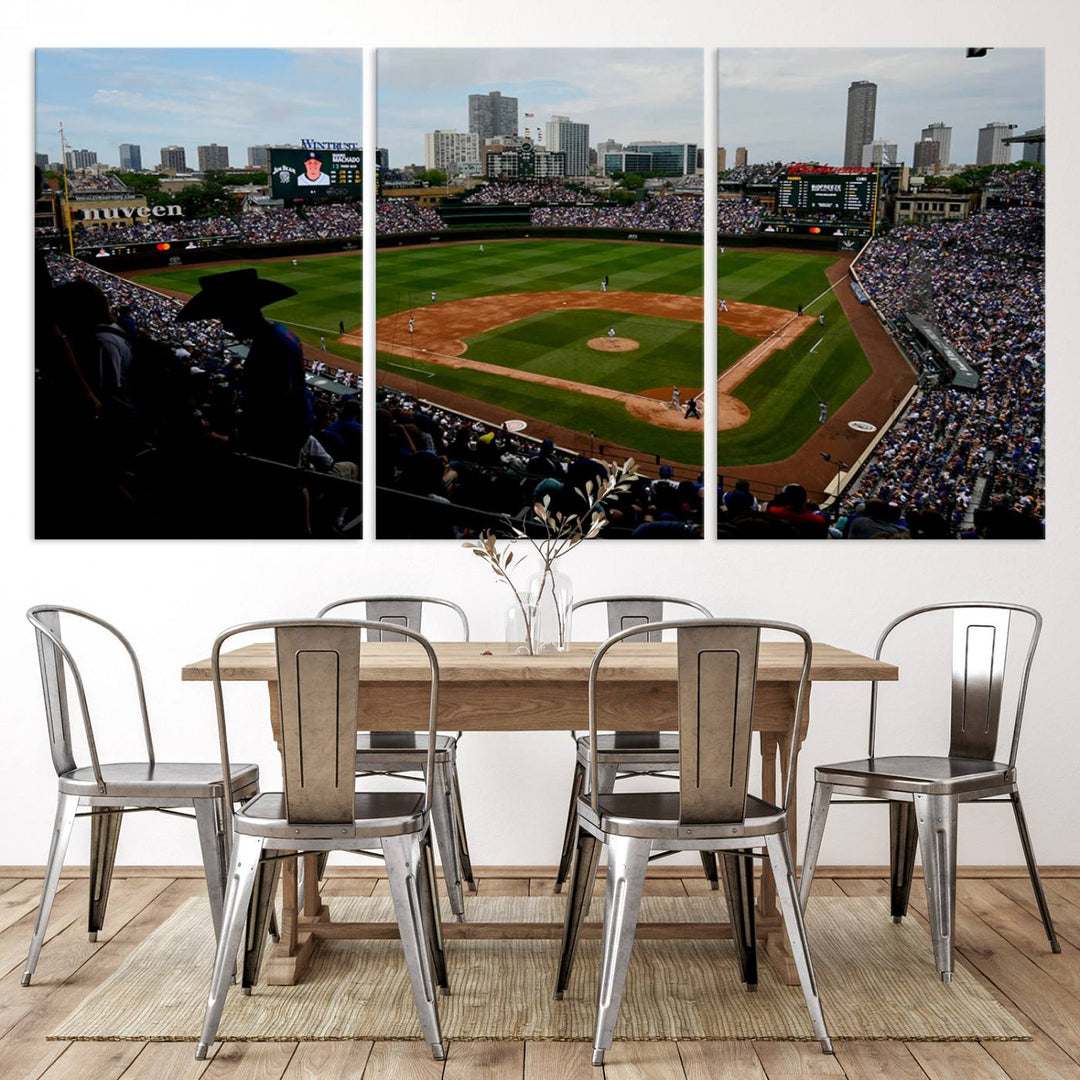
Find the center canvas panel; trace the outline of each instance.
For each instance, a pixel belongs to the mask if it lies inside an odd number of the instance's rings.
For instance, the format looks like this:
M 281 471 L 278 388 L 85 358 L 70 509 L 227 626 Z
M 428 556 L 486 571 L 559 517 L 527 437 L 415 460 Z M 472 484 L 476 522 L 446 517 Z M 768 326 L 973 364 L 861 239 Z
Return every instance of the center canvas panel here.
M 703 55 L 692 49 L 392 49 L 378 51 L 378 165 L 376 533 L 379 538 L 510 536 L 543 528 L 544 513 L 599 523 L 598 538 L 700 537 L 703 511 Z

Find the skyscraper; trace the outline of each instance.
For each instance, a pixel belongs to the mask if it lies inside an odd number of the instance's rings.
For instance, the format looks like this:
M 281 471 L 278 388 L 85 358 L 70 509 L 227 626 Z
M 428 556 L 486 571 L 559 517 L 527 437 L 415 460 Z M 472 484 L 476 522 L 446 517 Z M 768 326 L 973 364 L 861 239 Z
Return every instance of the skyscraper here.
M 35 153 L 35 166 L 43 170 L 47 170 L 49 163 L 48 155 L 43 153 Z
M 735 167 L 746 166 L 748 163 L 748 151 L 746 147 L 737 147 L 735 151 Z
M 883 138 L 879 138 L 863 147 L 860 164 L 864 167 L 879 165 L 885 166 L 898 164 L 898 149 L 897 144 L 889 143 Z
M 184 147 L 175 144 L 161 148 L 160 155 L 161 166 L 166 169 L 172 170 L 176 172 L 187 172 L 186 161 L 186 155 Z
M 140 145 L 134 144 L 120 144 L 119 149 L 120 169 L 126 171 L 136 171 L 141 170 L 142 166 L 141 161 L 141 149 Z
M 518 134 L 518 99 L 514 97 L 504 97 L 500 91 L 492 91 L 487 94 L 470 94 L 468 98 L 469 116 L 469 132 L 478 135 L 479 144 L 483 145 L 485 139 Z
M 201 145 L 197 148 L 199 167 L 200 171 L 229 169 L 229 154 L 228 147 L 212 143 L 208 145 Z
M 565 116 L 553 116 L 546 124 L 547 150 L 554 152 L 562 152 L 566 154 L 566 176 L 571 177 L 583 177 L 588 175 L 589 153 L 589 124 L 574 122 Z
M 437 130 L 425 134 L 425 168 L 442 170 L 449 178 L 462 172 L 472 175 L 480 174 L 480 150 L 478 136 L 474 133 L 465 133 L 454 130 Z
M 1011 162 L 1011 144 L 1002 142 L 1017 125 L 1000 122 L 991 122 L 979 130 L 976 161 L 976 165 L 988 165 L 1005 164 Z
M 942 122 L 935 122 L 922 129 L 921 136 L 923 140 L 929 139 L 937 141 L 939 145 L 939 156 L 937 160 L 946 165 L 950 164 L 951 142 L 951 127 L 946 125 Z
M 67 169 L 84 169 L 97 163 L 97 156 L 96 152 L 85 149 L 78 150 L 65 151 L 65 164 Z
M 936 139 L 924 138 L 915 143 L 912 165 L 916 171 L 934 171 L 934 166 L 942 160 L 940 145 Z
M 249 167 L 265 168 L 269 168 L 269 144 L 261 144 L 247 147 L 247 163 Z
M 722 173 L 727 170 L 727 151 L 726 147 L 718 147 L 717 166 L 718 172 Z
M 389 149 L 381 146 L 376 149 L 376 166 L 384 173 L 389 170 Z
M 843 165 L 861 165 L 862 159 L 863 147 L 873 142 L 875 122 L 877 85 L 872 82 L 861 80 L 851 82 L 848 94 Z

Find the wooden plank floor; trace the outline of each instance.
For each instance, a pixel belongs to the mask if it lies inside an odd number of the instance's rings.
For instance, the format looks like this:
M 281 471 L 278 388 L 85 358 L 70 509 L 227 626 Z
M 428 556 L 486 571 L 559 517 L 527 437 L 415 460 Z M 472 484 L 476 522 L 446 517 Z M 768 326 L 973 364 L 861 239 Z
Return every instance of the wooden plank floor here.
M 118 868 L 113 883 L 106 928 L 92 945 L 85 934 L 86 881 L 76 872 L 65 877 L 54 906 L 47 942 L 32 987 L 19 986 L 41 881 L 23 870 L 0 871 L 0 1077 L 12 1080 L 395 1080 L 547 1080 L 796 1080 L 803 1077 L 846 1077 L 850 1080 L 1080 1080 L 1080 881 L 1074 872 L 1048 873 L 1046 883 L 1064 953 L 1051 955 L 1026 880 L 1013 872 L 962 873 L 958 889 L 956 942 L 959 956 L 1035 1037 L 1028 1043 L 962 1043 L 836 1042 L 836 1057 L 826 1057 L 809 1043 L 703 1042 L 615 1043 L 603 1070 L 592 1068 L 587 1043 L 451 1042 L 446 1063 L 434 1063 L 422 1042 L 378 1042 L 218 1044 L 208 1062 L 195 1062 L 192 1044 L 46 1042 L 45 1035 L 186 899 L 202 893 L 202 882 L 190 872 Z M 478 895 L 549 895 L 554 885 L 551 873 L 536 867 L 478 872 Z M 814 892 L 823 895 L 881 895 L 888 884 L 873 868 L 854 874 L 850 868 L 815 879 Z M 650 872 L 646 891 L 654 895 L 701 895 L 704 881 L 687 868 L 659 867 Z M 324 890 L 329 895 L 388 895 L 386 882 L 371 872 L 353 875 L 333 870 Z M 912 891 L 911 916 L 925 922 L 925 904 L 918 879 Z

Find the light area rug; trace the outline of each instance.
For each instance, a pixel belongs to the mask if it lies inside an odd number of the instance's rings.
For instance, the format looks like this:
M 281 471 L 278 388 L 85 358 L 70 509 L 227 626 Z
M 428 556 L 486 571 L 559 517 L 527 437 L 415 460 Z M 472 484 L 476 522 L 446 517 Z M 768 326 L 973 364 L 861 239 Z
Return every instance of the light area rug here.
M 912 918 L 894 925 L 882 898 L 813 898 L 806 919 L 827 1024 L 833 1039 L 934 1041 L 1025 1040 L 1031 1037 L 965 967 L 958 967 L 951 984 L 943 984 L 934 970 L 930 937 Z M 745 992 L 731 941 L 640 939 L 635 944 L 616 1038 L 630 1040 L 705 1039 L 809 1040 L 813 1038 L 800 988 L 782 984 L 762 956 L 757 994 Z M 420 1030 L 399 941 L 323 941 L 302 983 L 291 987 L 257 985 L 249 997 L 231 987 L 218 1036 L 225 1041 L 252 1041 L 417 1038 Z M 582 941 L 565 1000 L 552 1000 L 560 941 L 515 939 L 493 941 L 453 940 L 446 943 L 451 995 L 437 999 L 446 1038 L 591 1040 L 600 942 Z M 206 901 L 192 898 L 156 930 L 50 1034 L 50 1039 L 194 1041 L 199 1035 L 213 960 L 214 943 Z M 470 921 L 562 921 L 564 897 L 467 898 Z M 716 921 L 727 917 L 722 899 L 647 897 L 642 903 L 641 921 Z M 393 921 L 390 899 L 343 897 L 327 901 L 336 920 Z M 592 920 L 600 918 L 603 903 L 593 903 Z

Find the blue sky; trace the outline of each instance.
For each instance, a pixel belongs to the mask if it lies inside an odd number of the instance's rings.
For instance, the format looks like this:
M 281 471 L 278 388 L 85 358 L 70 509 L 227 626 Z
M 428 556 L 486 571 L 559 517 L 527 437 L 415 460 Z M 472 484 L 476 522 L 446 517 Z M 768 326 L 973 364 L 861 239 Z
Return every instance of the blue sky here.
M 140 144 L 144 169 L 157 165 L 162 145 L 185 145 L 189 167 L 197 167 L 196 146 L 213 142 L 230 147 L 230 165 L 246 165 L 246 147 L 262 143 L 299 143 L 302 138 L 360 142 L 362 114 L 362 54 L 361 50 L 195 49 L 38 49 L 36 55 L 35 150 L 59 160 L 58 124 L 63 121 L 69 148 L 96 150 L 100 161 L 118 165 L 120 142 Z
M 496 90 L 519 99 L 519 129 L 544 123 L 555 113 L 590 125 L 590 144 L 609 138 L 625 143 L 635 139 L 658 139 L 701 144 L 703 137 L 703 52 L 699 49 L 379 49 L 377 56 L 378 113 L 377 142 L 389 149 L 391 167 L 423 162 L 423 134 L 438 128 L 468 131 L 468 95 Z M 534 113 L 535 120 L 525 120 L 525 112 Z
M 839 164 L 843 156 L 847 93 L 850 82 L 863 79 L 878 83 L 875 136 L 897 143 L 900 160 L 911 163 L 914 144 L 924 127 L 941 120 L 953 128 L 950 158 L 957 164 L 975 162 L 978 129 L 990 122 L 1016 123 L 1020 132 L 1045 123 L 1044 52 L 1040 49 L 996 48 L 980 59 L 965 59 L 963 48 L 933 49 L 800 49 L 733 49 L 719 51 L 719 142 L 728 149 L 728 166 L 733 165 L 735 146 L 747 146 L 749 162 L 808 160 Z M 1019 159 L 1021 148 L 1013 146 L 1013 160 Z

